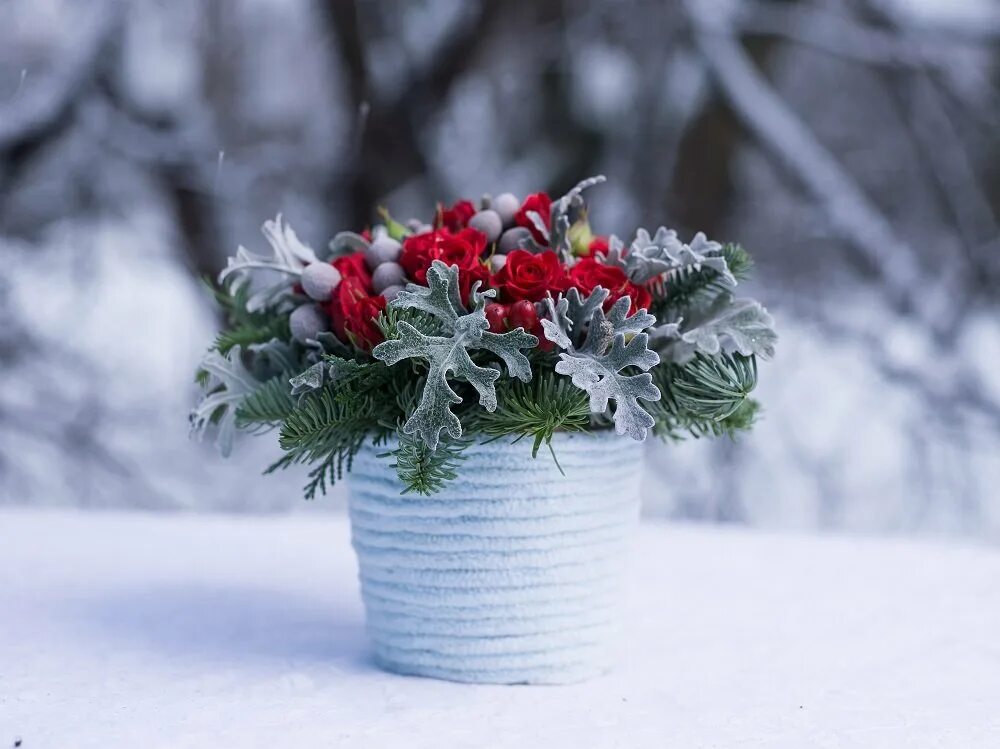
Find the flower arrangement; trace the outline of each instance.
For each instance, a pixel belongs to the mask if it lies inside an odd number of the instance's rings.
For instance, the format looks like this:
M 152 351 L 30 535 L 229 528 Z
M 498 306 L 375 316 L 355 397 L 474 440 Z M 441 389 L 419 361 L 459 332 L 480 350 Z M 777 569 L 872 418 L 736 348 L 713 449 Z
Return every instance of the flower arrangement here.
M 366 440 L 383 446 L 406 491 L 435 494 L 460 472 L 463 453 L 473 441 L 529 438 L 532 457 L 558 433 L 609 430 L 643 441 L 649 432 L 670 439 L 731 434 L 751 427 L 759 405 L 749 396 L 757 382 L 757 359 L 772 356 L 776 339 L 771 317 L 757 301 L 735 297 L 734 290 L 751 269 L 750 255 L 738 245 L 712 242 L 699 232 L 687 245 L 670 229 L 638 230 L 631 242 L 592 233 L 582 193 L 604 178 L 586 179 L 556 201 L 539 192 L 521 201 L 510 193 L 438 207 L 431 224 L 396 221 L 382 208 L 381 223 L 361 233 L 340 232 L 322 253 L 309 248 L 279 216 L 263 226 L 272 253 L 259 257 L 241 247 L 220 276 L 217 296 L 230 320 L 198 369 L 205 395 L 190 417 L 195 431 L 216 427 L 222 452 L 229 451 L 235 430 L 262 431 L 278 427 L 284 455 L 268 471 L 299 463 L 313 464 L 305 494 L 310 498 L 341 477 Z

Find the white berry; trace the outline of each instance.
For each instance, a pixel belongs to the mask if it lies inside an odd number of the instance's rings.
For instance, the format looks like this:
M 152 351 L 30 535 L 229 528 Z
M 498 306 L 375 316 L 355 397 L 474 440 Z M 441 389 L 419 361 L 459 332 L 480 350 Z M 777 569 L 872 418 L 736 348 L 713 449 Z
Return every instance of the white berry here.
M 520 208 L 520 201 L 516 196 L 508 192 L 497 196 L 492 200 L 491 207 L 500 217 L 504 227 L 509 227 L 513 225 L 514 221 L 514 216 Z
M 499 243 L 499 251 L 506 253 L 519 248 L 518 243 L 531 238 L 531 233 L 526 227 L 514 227 L 504 232 L 500 238 Z
M 388 286 L 381 291 L 382 296 L 386 299 L 387 302 L 391 301 L 396 298 L 397 295 L 404 290 L 402 285 L 394 284 L 389 286 Z
M 364 251 L 365 260 L 370 270 L 374 270 L 379 265 L 386 262 L 393 262 L 397 260 L 401 252 L 401 244 L 397 241 L 387 236 L 381 236 L 374 239 Z
M 318 301 L 328 301 L 334 290 L 341 281 L 341 274 L 332 264 L 321 262 L 316 262 L 308 264 L 303 270 L 301 276 L 301 284 L 306 294 L 312 299 Z
M 507 256 L 502 254 L 494 254 L 489 260 L 491 272 L 496 273 L 505 266 L 507 260 Z
M 488 242 L 494 242 L 500 237 L 503 227 L 500 215 L 494 210 L 487 209 L 478 212 L 469 219 L 468 226 L 478 230 L 486 235 Z
M 387 262 L 381 264 L 376 267 L 372 275 L 372 283 L 376 293 L 381 293 L 387 288 L 393 286 L 402 286 L 406 281 L 406 277 L 404 269 L 397 262 Z
M 307 304 L 298 307 L 291 313 L 289 321 L 290 329 L 294 339 L 304 344 L 307 340 L 315 340 L 318 334 L 328 329 L 328 322 L 326 317 L 316 305 Z

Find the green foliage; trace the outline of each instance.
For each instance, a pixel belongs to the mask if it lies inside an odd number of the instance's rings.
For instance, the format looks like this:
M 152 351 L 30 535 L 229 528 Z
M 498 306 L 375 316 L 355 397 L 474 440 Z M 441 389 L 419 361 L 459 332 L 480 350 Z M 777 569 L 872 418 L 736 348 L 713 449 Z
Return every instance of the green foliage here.
M 388 416 L 384 399 L 367 392 L 358 381 L 350 385 L 338 388 L 330 387 L 306 394 L 286 417 L 280 431 L 279 444 L 286 454 L 267 469 L 267 473 L 299 463 L 319 463 L 309 474 L 309 481 L 305 488 L 306 499 L 313 499 L 317 492 L 325 493 L 327 484 L 333 485 L 350 467 L 352 460 L 367 436 L 385 431 L 381 423 Z
M 397 448 L 379 457 L 394 457 L 396 462 L 392 464 L 404 486 L 403 494 L 413 492 L 426 496 L 433 494 L 441 490 L 445 484 L 456 477 L 459 464 L 466 457 L 461 453 L 470 443 L 465 440 L 443 440 L 434 449 L 417 436 L 399 433 L 399 440 Z
M 727 435 L 731 437 L 737 432 L 750 428 L 760 407 L 750 396 L 757 383 L 756 357 L 745 357 L 738 354 L 713 357 L 698 354 L 689 362 L 683 365 L 664 363 L 654 369 L 653 377 L 664 397 L 650 409 L 655 420 L 654 433 L 665 438 L 680 439 L 686 434 L 696 437 Z
M 538 373 L 530 383 L 515 382 L 499 389 L 498 406 L 495 412 L 476 412 L 470 416 L 468 426 L 470 430 L 495 438 L 514 436 L 518 439 L 529 437 L 533 440 L 532 457 L 536 456 L 540 447 L 544 442 L 552 451 L 551 442 L 555 432 L 572 432 L 585 431 L 590 425 L 590 410 L 587 393 L 573 386 L 564 378 L 555 376 L 551 371 Z
M 295 408 L 295 402 L 290 391 L 288 373 L 270 378 L 253 393 L 246 396 L 236 409 L 236 427 L 254 432 L 261 432 L 279 427 Z
M 520 329 L 502 334 L 491 333 L 484 313 L 485 299 L 495 295 L 494 289 L 479 295 L 476 285 L 472 291 L 474 309 L 467 312 L 459 296 L 458 269 L 435 260 L 427 274 L 428 287 L 411 284 L 396 297 L 391 306 L 414 309 L 434 317 L 442 326 L 441 335 L 428 335 L 404 320 L 397 320 L 392 331 L 397 337 L 384 341 L 373 349 L 373 356 L 391 366 L 407 358 L 426 361 L 428 369 L 419 404 L 403 425 L 402 433 L 420 436 L 432 449 L 437 447 L 442 430 L 456 440 L 462 436 L 461 422 L 451 408 L 464 400 L 449 384 L 449 378 L 471 384 L 479 396 L 479 402 L 489 412 L 496 408 L 495 382 L 501 377 L 500 369 L 490 366 L 480 366 L 471 359 L 470 351 L 485 350 L 499 357 L 512 375 L 527 382 L 531 377 L 530 363 L 521 349 L 535 347 L 538 339 Z

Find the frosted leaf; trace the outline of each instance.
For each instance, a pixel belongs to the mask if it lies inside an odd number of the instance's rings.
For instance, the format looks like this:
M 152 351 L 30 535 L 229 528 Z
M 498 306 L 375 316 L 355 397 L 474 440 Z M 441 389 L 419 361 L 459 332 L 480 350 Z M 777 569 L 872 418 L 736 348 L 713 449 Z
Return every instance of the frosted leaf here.
M 237 288 L 247 284 L 256 285 L 247 302 L 247 310 L 253 312 L 262 310 L 281 294 L 288 292 L 299 278 L 304 267 L 310 263 L 317 262 L 317 258 L 313 250 L 300 241 L 292 228 L 283 222 L 282 215 L 278 214 L 275 220 L 265 222 L 262 231 L 270 244 L 272 251 L 270 256 L 256 256 L 241 245 L 235 256 L 228 259 L 226 268 L 220 273 L 218 280 L 221 285 L 231 278 Z
M 428 287 L 411 284 L 391 303 L 393 307 L 417 309 L 435 317 L 443 324 L 442 335 L 427 335 L 403 320 L 397 323 L 398 338 L 384 341 L 373 349 L 373 356 L 391 366 L 405 359 L 420 359 L 427 362 L 429 369 L 417 407 L 402 427 L 404 434 L 418 435 L 431 449 L 436 449 L 443 429 L 455 440 L 462 435 L 461 423 L 450 407 L 463 401 L 448 383 L 450 379 L 468 382 L 476 389 L 481 406 L 493 412 L 497 405 L 495 382 L 502 376 L 499 368 L 479 366 L 472 361 L 469 352 L 480 349 L 487 350 L 501 358 L 511 375 L 528 382 L 531 377 L 530 362 L 521 350 L 537 346 L 538 339 L 520 329 L 501 334 L 490 333 L 484 310 L 486 298 L 495 296 L 495 290 L 478 293 L 478 281 L 472 289 L 473 310 L 469 313 L 459 299 L 457 266 L 448 267 L 440 261 L 434 261 L 427 274 Z
M 661 396 L 648 371 L 660 361 L 658 355 L 647 347 L 648 335 L 643 330 L 655 323 L 655 318 L 644 311 L 628 316 L 631 301 L 627 296 L 617 300 L 607 315 L 603 312 L 602 305 L 609 292 L 598 286 L 588 299 L 582 299 L 576 289 L 572 289 L 556 303 L 549 299 L 548 303 L 551 319 L 541 320 L 546 337 L 563 350 L 555 367 L 557 373 L 569 375 L 574 385 L 588 392 L 591 412 L 602 413 L 608 409 L 610 399 L 615 401 L 613 417 L 617 434 L 627 434 L 637 440 L 645 439 L 648 429 L 654 425 L 654 419 L 639 405 L 638 400 L 658 401 Z M 629 366 L 642 370 L 642 374 L 622 374 Z M 573 344 L 583 336 L 582 344 Z
M 202 361 L 200 368 L 208 373 L 209 377 L 206 387 L 206 394 L 189 415 L 193 434 L 201 436 L 212 422 L 213 415 L 221 408 L 221 413 L 216 423 L 218 431 L 216 442 L 222 454 L 228 456 L 231 451 L 235 435 L 236 411 L 246 397 L 259 388 L 261 383 L 243 365 L 241 347 L 235 344 L 225 357 L 216 350 L 210 351 Z
M 369 247 L 370 242 L 360 235 L 353 232 L 345 231 L 337 234 L 334 237 L 329 243 L 330 257 L 338 257 L 343 255 L 365 250 Z
M 342 383 L 368 373 L 374 365 L 370 363 L 363 363 L 350 359 L 346 359 L 336 356 L 325 356 L 323 360 L 317 362 L 301 373 L 288 381 L 291 386 L 291 395 L 300 396 L 318 389 L 328 382 L 335 383 Z
M 756 355 L 766 359 L 772 357 L 777 338 L 772 317 L 760 303 L 751 299 L 735 299 L 729 294 L 721 294 L 706 307 L 696 311 L 686 322 L 682 319 L 668 325 L 661 326 L 653 332 L 654 340 L 663 359 L 682 364 L 690 360 L 699 352 L 710 355 L 738 353 L 744 356 Z
M 697 233 L 689 245 L 679 240 L 675 231 L 660 227 L 652 237 L 645 229 L 638 229 L 627 254 L 622 258 L 621 251 L 617 254 L 614 263 L 623 268 L 628 276 L 634 283 L 643 284 L 660 275 L 667 274 L 665 281 L 669 284 L 671 275 L 704 268 L 710 268 L 718 273 L 723 284 L 731 288 L 737 283 L 721 253 L 722 244 L 710 240 L 701 232 Z
M 254 373 L 262 381 L 278 374 L 297 370 L 301 365 L 299 353 L 301 349 L 297 350 L 293 345 L 277 338 L 273 338 L 267 342 L 249 345 L 248 349 L 253 353 Z
M 570 227 L 584 207 L 582 192 L 591 187 L 605 182 L 606 178 L 602 174 L 584 180 L 578 183 L 568 192 L 552 204 L 549 231 L 545 232 L 551 248 L 560 253 L 565 259 L 571 255 L 572 250 L 569 234 Z

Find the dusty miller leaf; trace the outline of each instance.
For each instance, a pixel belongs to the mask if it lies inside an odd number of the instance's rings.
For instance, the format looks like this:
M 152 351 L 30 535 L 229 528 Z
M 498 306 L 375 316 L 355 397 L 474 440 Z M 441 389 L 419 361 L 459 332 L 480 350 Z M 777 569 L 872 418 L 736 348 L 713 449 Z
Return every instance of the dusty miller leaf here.
M 737 353 L 747 357 L 753 355 L 766 359 L 773 356 L 777 338 L 772 317 L 760 303 L 751 299 L 735 299 L 729 294 L 721 294 L 708 305 L 701 309 L 696 309 L 687 322 L 683 318 L 673 323 L 661 326 L 653 332 L 654 341 L 663 359 L 683 364 L 692 359 L 698 351 L 710 356 Z
M 461 423 L 450 407 L 463 401 L 449 383 L 449 378 L 468 382 L 476 389 L 481 405 L 489 411 L 495 410 L 497 403 L 495 383 L 502 373 L 498 368 L 477 366 L 468 352 L 482 348 L 500 357 L 512 375 L 527 382 L 531 377 L 530 362 L 521 350 L 537 345 L 538 339 L 520 329 L 501 334 L 490 333 L 484 310 L 486 298 L 495 296 L 494 289 L 479 294 L 477 283 L 472 290 L 474 309 L 469 313 L 459 299 L 457 266 L 449 266 L 435 260 L 427 274 L 428 287 L 411 284 L 390 304 L 395 307 L 417 309 L 435 317 L 442 323 L 442 335 L 427 335 L 401 319 L 397 324 L 398 338 L 384 341 L 373 349 L 373 356 L 391 366 L 404 359 L 414 358 L 425 360 L 429 368 L 418 406 L 403 425 L 404 434 L 419 435 L 429 447 L 436 449 L 443 429 L 455 440 L 462 436 Z
M 283 222 L 282 215 L 278 214 L 275 221 L 266 221 L 261 229 L 270 244 L 272 251 L 270 256 L 254 255 L 241 245 L 235 256 L 228 259 L 226 268 L 220 273 L 218 280 L 221 285 L 232 277 L 235 289 L 250 284 L 252 290 L 246 305 L 247 311 L 254 312 L 266 308 L 275 298 L 288 291 L 300 276 L 305 265 L 318 261 L 315 252 L 300 241 L 292 228 Z
M 549 240 L 550 247 L 566 258 L 570 257 L 572 250 L 569 231 L 578 214 L 584 207 L 584 202 L 582 196 L 583 191 L 591 187 L 605 182 L 606 178 L 601 174 L 581 181 L 563 196 L 553 203 L 551 209 L 550 226 L 548 231 L 544 232 Z
M 656 322 L 655 318 L 644 311 L 628 316 L 631 301 L 627 296 L 617 300 L 606 316 L 601 307 L 608 291 L 598 286 L 588 299 L 582 299 L 577 290 L 572 289 L 556 303 L 548 299 L 551 320 L 541 321 L 546 337 L 563 350 L 555 367 L 556 372 L 570 376 L 573 384 L 589 393 L 591 412 L 602 413 L 608 409 L 609 400 L 616 401 L 613 417 L 617 434 L 627 434 L 637 440 L 643 440 L 655 421 L 638 403 L 639 399 L 657 401 L 661 396 L 648 371 L 659 362 L 659 356 L 647 348 L 648 336 L 643 330 Z M 623 374 L 623 370 L 633 366 L 644 371 L 640 374 Z M 582 336 L 583 342 L 574 345 Z
M 621 267 L 634 283 L 643 284 L 658 276 L 666 274 L 665 282 L 669 284 L 671 276 L 692 270 L 698 271 L 705 267 L 716 271 L 719 275 L 721 283 L 730 288 L 735 287 L 737 283 L 721 253 L 722 244 L 710 240 L 701 232 L 697 233 L 689 245 L 679 240 L 676 232 L 660 226 L 652 237 L 645 229 L 638 229 L 627 253 L 623 252 L 622 242 L 615 237 L 614 247 L 610 247 L 606 262 Z
M 200 436 L 204 433 L 217 411 L 221 414 L 217 418 L 218 437 L 216 441 L 221 453 L 228 456 L 232 448 L 236 427 L 236 411 L 246 397 L 258 389 L 261 384 L 243 365 L 241 347 L 235 344 L 225 357 L 216 350 L 210 351 L 203 360 L 200 368 L 208 373 L 209 377 L 205 387 L 206 394 L 190 414 L 192 432 Z

